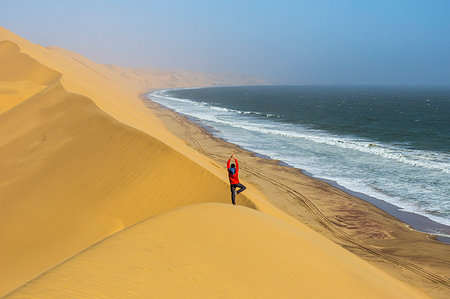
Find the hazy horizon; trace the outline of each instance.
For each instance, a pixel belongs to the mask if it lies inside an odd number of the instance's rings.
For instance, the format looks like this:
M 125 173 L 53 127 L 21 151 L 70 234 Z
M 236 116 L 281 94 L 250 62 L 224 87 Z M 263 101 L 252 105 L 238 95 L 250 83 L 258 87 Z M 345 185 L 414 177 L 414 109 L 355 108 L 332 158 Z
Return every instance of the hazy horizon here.
M 1 26 L 33 42 L 46 46 L 58 46 L 81 54 L 98 63 L 115 64 L 130 67 L 151 67 L 169 69 L 182 69 L 258 76 L 276 84 L 361 85 L 450 85 L 450 2 L 442 1 L 312 1 L 229 1 L 222 3 L 195 1 L 186 2 L 182 1 L 163 2 L 157 1 L 43 1 L 1 1 L 0 6 Z

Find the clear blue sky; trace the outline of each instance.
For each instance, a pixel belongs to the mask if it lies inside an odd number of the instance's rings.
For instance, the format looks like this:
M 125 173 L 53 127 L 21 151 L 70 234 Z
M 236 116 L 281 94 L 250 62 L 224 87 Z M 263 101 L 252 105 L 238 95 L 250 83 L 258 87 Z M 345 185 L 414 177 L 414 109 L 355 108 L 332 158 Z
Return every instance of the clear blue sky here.
M 94 1 L 50 1 L 0 0 L 0 25 L 34 42 L 45 46 L 54 45 L 78 52 L 99 63 L 110 63 L 134 67 L 159 67 L 257 75 L 278 83 L 338 84 L 395 84 L 450 85 L 450 0 L 440 0 L 314 1 L 237 1 L 233 0 L 223 1 Z

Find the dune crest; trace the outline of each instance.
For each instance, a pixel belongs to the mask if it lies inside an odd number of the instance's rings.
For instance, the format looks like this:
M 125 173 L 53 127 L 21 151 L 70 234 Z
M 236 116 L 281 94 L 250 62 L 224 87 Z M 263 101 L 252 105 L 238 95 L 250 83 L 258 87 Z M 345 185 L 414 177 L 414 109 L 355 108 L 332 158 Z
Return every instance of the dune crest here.
M 109 235 L 148 217 L 176 207 L 193 203 L 212 200 L 228 202 L 228 187 L 225 181 L 211 175 L 191 160 L 153 137 L 120 123 L 99 109 L 89 98 L 68 92 L 57 81 L 18 106 L 0 115 L 0 156 L 8 158 L 0 160 L 0 205 L 0 243 L 10 245 L 3 249 L 0 259 L 0 271 L 5 275 L 1 286 L 21 284 L 68 257 Z
M 186 297 L 209 298 L 362 298 L 423 298 L 422 294 L 415 291 L 342 249 L 335 251 L 332 244 L 326 240 L 311 242 L 310 238 L 314 238 L 314 232 L 306 230 L 295 230 L 278 219 L 250 209 L 220 204 L 202 204 L 174 210 L 139 223 L 97 244 L 27 284 L 6 298 L 22 298 L 30 296 L 37 298 L 83 298 L 88 295 L 97 298 L 148 298 L 152 297 L 161 298 Z
M 41 64 L 29 56 L 20 52 L 19 46 L 10 40 L 0 41 L 0 114 L 13 107 L 40 91 L 47 85 L 59 78 L 61 74 L 50 69 Z
M 47 85 L 56 80 L 61 76 L 61 74 L 43 65 L 24 53 L 21 53 L 18 45 L 11 41 L 6 40 L 4 41 L 0 41 L 0 63 L 2 66 L 0 69 L 0 81 L 12 81 L 27 80 L 40 85 Z
M 145 122 L 138 119 L 147 128 L 165 137 L 165 142 L 118 121 L 100 109 L 93 100 L 83 94 L 93 95 L 97 102 L 116 112 L 124 118 L 133 120 L 133 111 L 140 111 L 131 104 L 127 111 L 125 101 L 135 98 L 137 103 L 141 103 L 136 88 L 132 89 L 134 97 L 120 89 L 116 84 L 108 88 L 108 78 L 93 69 L 96 63 L 79 62 L 70 57 L 65 60 L 56 55 L 53 62 L 59 69 L 68 68 L 66 73 L 57 72 L 39 63 L 32 56 L 34 47 L 18 39 L 19 44 L 9 41 L 2 42 L 1 58 L 9 63 L 1 65 L 0 98 L 8 99 L 8 109 L 0 115 L 0 244 L 10 244 L 4 247 L 0 256 L 0 296 L 17 287 L 58 263 L 109 235 L 146 218 L 176 207 L 204 201 L 228 201 L 228 188 L 225 176 L 221 179 L 219 169 L 209 163 L 198 164 L 201 155 L 186 147 L 185 152 L 173 149 L 173 144 L 183 144 L 166 133 L 162 125 L 157 123 L 142 103 L 142 119 L 149 115 Z M 50 55 L 45 48 L 36 46 L 34 56 L 49 59 Z M 26 55 L 19 46 L 20 42 L 25 45 Z M 211 175 L 207 168 L 214 169 L 217 175 Z M 81 91 L 83 95 L 69 91 L 69 89 Z M 172 146 L 167 145 L 168 140 L 172 142 Z M 82 75 L 76 76 L 77 70 Z

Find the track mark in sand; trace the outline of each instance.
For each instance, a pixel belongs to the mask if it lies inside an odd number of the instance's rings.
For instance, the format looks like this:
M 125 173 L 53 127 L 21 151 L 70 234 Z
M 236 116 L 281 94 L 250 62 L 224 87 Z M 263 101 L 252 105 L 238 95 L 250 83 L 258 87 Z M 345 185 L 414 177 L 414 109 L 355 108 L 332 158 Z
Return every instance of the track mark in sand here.
M 351 236 L 337 226 L 325 215 L 321 211 L 313 202 L 296 190 L 286 185 L 261 174 L 257 169 L 247 169 L 247 171 L 253 175 L 270 182 L 278 187 L 287 191 L 291 197 L 301 202 L 323 227 L 327 229 L 335 237 L 348 246 L 359 249 L 369 254 L 385 260 L 389 262 L 409 270 L 435 283 L 450 287 L 450 280 L 414 264 L 402 260 L 396 257 L 364 244 L 362 242 Z
M 450 280 L 437 274 L 423 268 L 417 265 L 407 262 L 373 247 L 364 244 L 359 240 L 351 236 L 341 229 L 326 216 L 320 210 L 312 201 L 298 191 L 287 185 L 278 181 L 284 179 L 280 177 L 277 180 L 272 177 L 268 177 L 260 173 L 258 169 L 246 166 L 246 172 L 254 176 L 271 183 L 282 190 L 286 190 L 290 197 L 296 202 L 300 203 L 314 216 L 317 221 L 337 239 L 351 248 L 358 249 L 368 254 L 406 269 L 421 276 L 430 281 L 450 288 Z M 175 121 L 184 129 L 183 135 L 185 140 L 189 143 L 192 148 L 218 162 L 222 161 L 222 155 L 212 153 L 207 151 L 201 146 L 200 141 L 195 138 L 198 129 L 194 128 L 190 125 L 185 125 L 183 119 L 177 115 L 177 117 L 170 117 Z M 338 193 L 342 192 L 339 189 Z

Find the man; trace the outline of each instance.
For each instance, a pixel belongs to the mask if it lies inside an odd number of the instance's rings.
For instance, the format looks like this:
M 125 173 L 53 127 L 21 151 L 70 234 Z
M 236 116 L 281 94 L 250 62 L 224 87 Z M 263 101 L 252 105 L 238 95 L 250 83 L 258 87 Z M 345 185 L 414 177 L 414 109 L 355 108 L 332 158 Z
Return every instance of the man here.
M 236 204 L 235 199 L 236 195 L 244 191 L 246 188 L 244 185 L 240 184 L 238 176 L 239 166 L 237 159 L 234 156 L 234 152 L 229 159 L 227 163 L 227 167 L 230 184 L 231 196 L 233 205 L 235 205 Z M 234 163 L 230 165 L 231 161 L 233 158 L 235 163 Z M 236 188 L 240 188 L 239 189 L 236 193 Z

